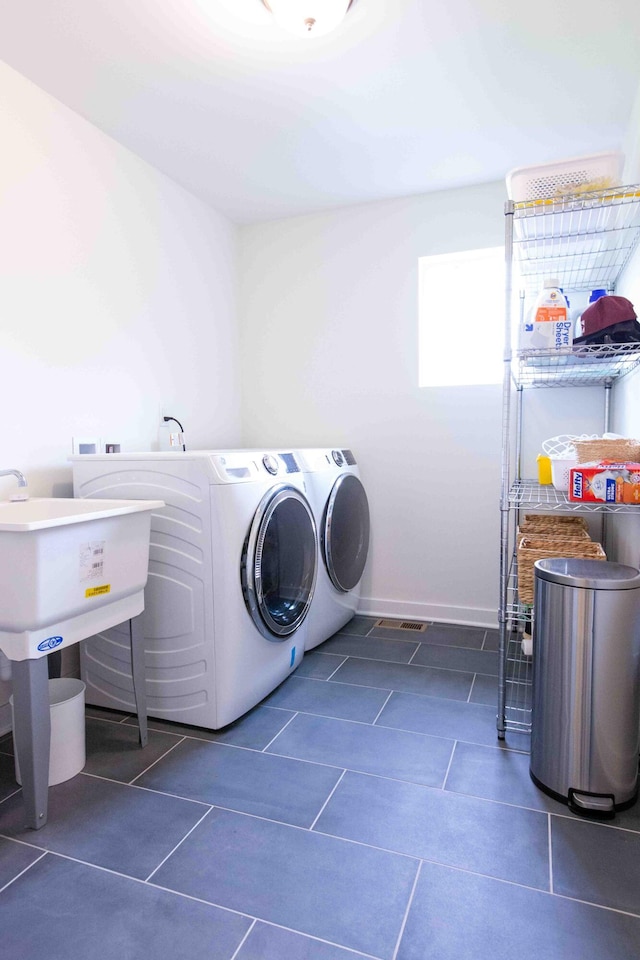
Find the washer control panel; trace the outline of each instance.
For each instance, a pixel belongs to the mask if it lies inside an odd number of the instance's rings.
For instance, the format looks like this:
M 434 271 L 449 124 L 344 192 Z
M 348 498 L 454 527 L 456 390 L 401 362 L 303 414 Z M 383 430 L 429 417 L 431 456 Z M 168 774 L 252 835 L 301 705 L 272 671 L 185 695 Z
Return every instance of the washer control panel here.
M 278 459 L 274 456 L 270 454 L 265 454 L 262 459 L 263 465 L 268 472 L 272 475 L 276 475 L 279 470 L 279 464 Z

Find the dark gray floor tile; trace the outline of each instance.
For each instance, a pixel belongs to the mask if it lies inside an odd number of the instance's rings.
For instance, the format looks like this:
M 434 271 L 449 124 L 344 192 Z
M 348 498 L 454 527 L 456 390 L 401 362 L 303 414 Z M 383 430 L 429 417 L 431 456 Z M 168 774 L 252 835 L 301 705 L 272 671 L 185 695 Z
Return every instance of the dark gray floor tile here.
M 640 921 L 635 918 L 510 884 L 424 862 L 396 960 L 549 960 L 629 960 L 640 955 Z
M 150 730 L 147 745 L 142 749 L 139 743 L 137 722 L 133 725 L 112 722 L 87 717 L 86 724 L 86 763 L 83 772 L 128 783 L 178 743 L 180 738 L 176 736 Z
M 293 676 L 286 681 L 267 699 L 270 706 L 319 715 L 363 722 L 373 722 L 388 697 L 388 692 L 384 690 L 363 688 L 358 686 L 300 678 Z
M 328 685 L 339 683 L 356 684 L 388 691 L 397 690 L 420 695 L 458 700 L 466 700 L 470 691 L 473 673 L 402 664 L 384 663 L 379 661 L 350 658 L 335 673 Z
M 393 693 L 376 722 L 378 725 L 424 733 L 434 736 L 493 746 L 499 745 L 511 747 L 518 750 L 529 749 L 529 737 L 509 732 L 506 741 L 501 745 L 497 739 L 496 724 L 496 708 L 484 704 L 464 703 L 433 697 L 424 697 L 403 693 Z
M 295 757 L 309 761 L 434 786 L 442 786 L 453 748 L 453 742 L 438 738 L 381 728 L 369 725 L 299 714 L 274 741 L 269 748 L 270 753 Z
M 640 914 L 640 834 L 602 824 L 557 817 L 552 817 L 552 848 L 554 892 L 579 899 L 614 908 Z
M 93 717 L 99 719 L 109 720 L 116 723 L 121 722 L 131 717 L 131 714 L 87 704 L 85 708 L 85 713 L 87 717 Z M 135 717 L 133 722 L 137 722 Z
M 316 649 L 305 653 L 303 660 L 295 672 L 295 677 L 303 677 L 322 680 L 327 680 L 343 662 L 347 658 L 344 656 L 334 655 L 324 651 L 324 644 L 323 651 Z
M 486 746 L 457 742 L 446 782 L 446 790 L 475 797 L 490 799 L 533 809 L 563 814 L 568 812 L 567 807 L 549 797 L 532 782 L 529 773 L 530 754 Z
M 0 754 L 0 802 L 15 792 L 19 787 L 15 778 L 15 765 L 13 755 L 7 754 Z
M 341 775 L 342 770 L 230 746 L 193 740 L 185 740 L 173 751 L 139 779 L 137 785 L 156 790 L 299 826 L 310 826 Z
M 482 650 L 498 651 L 499 647 L 499 630 L 487 630 L 486 632 Z
M 482 646 L 485 634 L 484 628 L 434 623 L 428 626 L 424 634 L 418 635 L 421 642 L 460 647 L 473 648 L 479 650 Z
M 202 805 L 81 774 L 68 781 L 49 788 L 48 823 L 36 832 L 24 826 L 24 809 L 21 792 L 0 804 L 0 834 L 138 878 L 145 878 L 197 822 L 206 810 Z
M 392 957 L 418 866 L 414 859 L 376 850 L 281 824 L 215 809 L 170 857 L 152 878 L 152 882 L 310 935 L 388 960 Z
M 421 665 L 488 675 L 498 677 L 498 657 L 497 653 L 452 646 L 440 645 L 432 643 L 421 643 L 415 655 L 411 661 L 412 665 Z
M 258 921 L 252 930 L 234 960 L 358 960 L 362 955 L 319 940 L 315 940 L 301 934 L 263 923 Z
M 249 928 L 251 920 L 208 904 L 204 904 L 119 876 L 49 854 L 7 889 L 0 899 L 3 956 L 21 960 L 136 960 L 147 957 L 157 960 L 175 960 L 180 957 L 196 960 L 229 960 Z
M 372 629 L 378 618 L 360 615 L 356 615 L 341 628 L 340 632 L 362 636 L 367 635 Z
M 545 814 L 453 794 L 431 788 L 347 772 L 314 826 L 314 830 L 422 858 L 542 889 L 549 889 L 548 824 Z
M 400 663 L 408 663 L 418 647 L 418 643 L 407 640 L 384 640 L 373 636 L 361 637 L 352 636 L 342 633 L 338 633 L 324 644 L 323 648 L 325 652 L 348 656 Z
M 446 783 L 447 790 L 537 809 L 580 820 L 579 816 L 572 814 L 566 805 L 553 799 L 535 785 L 529 775 L 529 753 L 517 753 L 513 750 L 506 750 L 495 747 L 486 747 L 457 742 Z M 613 822 L 615 826 L 640 833 L 640 802 L 625 811 L 618 812 Z
M 282 728 L 294 714 L 260 705 L 222 729 L 212 730 L 160 720 L 149 720 L 149 729 L 174 735 L 194 739 L 232 744 L 252 749 L 262 750 Z M 130 724 L 137 724 L 134 718 L 126 722 Z
M 476 674 L 468 702 L 486 704 L 493 707 L 497 710 L 498 698 L 498 682 L 496 677 L 480 674 Z
M 16 842 L 0 837 L 0 890 L 43 855 L 42 851 L 31 846 Z M 0 924 L 0 931 L 3 925 Z M 2 940 L 0 935 L 0 944 Z
M 403 621 L 398 621 L 398 629 L 386 627 L 374 627 L 368 634 L 371 638 L 375 638 L 389 641 L 404 642 L 414 642 L 419 641 L 426 635 L 426 631 L 406 629 L 402 629 L 400 625 Z M 417 623 L 420 621 L 409 621 L 413 623 Z

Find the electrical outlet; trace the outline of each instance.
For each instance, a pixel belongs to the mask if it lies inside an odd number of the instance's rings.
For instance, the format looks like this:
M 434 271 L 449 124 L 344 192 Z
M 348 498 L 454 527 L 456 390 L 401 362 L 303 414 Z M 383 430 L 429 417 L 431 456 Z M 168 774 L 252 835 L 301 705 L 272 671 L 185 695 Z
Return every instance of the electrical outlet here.
M 72 437 L 72 450 L 73 454 L 93 454 L 100 453 L 102 450 L 101 442 L 100 438 L 92 437 Z

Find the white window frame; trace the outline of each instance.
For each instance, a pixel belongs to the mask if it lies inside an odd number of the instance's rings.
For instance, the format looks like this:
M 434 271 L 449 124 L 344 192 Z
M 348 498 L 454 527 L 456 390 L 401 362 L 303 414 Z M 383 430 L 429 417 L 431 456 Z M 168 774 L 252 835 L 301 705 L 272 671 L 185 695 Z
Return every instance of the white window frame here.
M 419 387 L 490 385 L 502 383 L 503 373 L 504 309 L 504 246 L 499 246 L 423 257 L 419 258 Z

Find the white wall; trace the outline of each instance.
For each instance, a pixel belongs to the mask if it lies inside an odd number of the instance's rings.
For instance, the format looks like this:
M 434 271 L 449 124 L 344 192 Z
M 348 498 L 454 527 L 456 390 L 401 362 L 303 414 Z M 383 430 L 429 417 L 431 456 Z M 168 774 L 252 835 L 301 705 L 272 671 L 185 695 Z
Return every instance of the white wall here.
M 243 436 L 248 445 L 349 446 L 355 450 L 372 509 L 372 551 L 363 583 L 363 612 L 494 624 L 498 577 L 499 468 L 501 388 L 417 388 L 418 257 L 425 255 L 502 243 L 504 186 L 494 185 L 341 209 L 336 212 L 241 228 L 239 306 L 243 363 Z M 452 350 L 456 350 L 456 333 L 452 326 Z
M 230 222 L 0 62 L 0 303 L 1 413 L 0 467 L 17 467 L 26 474 L 32 495 L 72 496 L 71 470 L 67 461 L 73 435 L 96 436 L 121 442 L 124 449 L 152 449 L 156 446 L 161 408 L 182 420 L 191 446 L 238 446 L 240 425 L 236 313 L 236 229 Z M 1 478 L 0 500 L 14 492 L 14 479 Z M 0 704 L 7 699 L 7 686 L 0 684 Z

